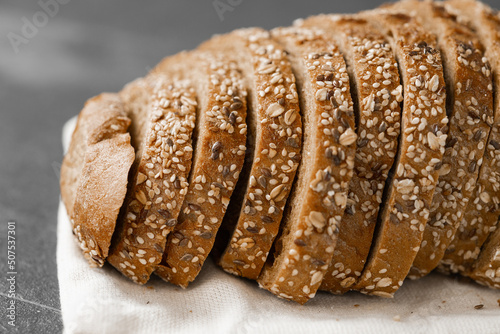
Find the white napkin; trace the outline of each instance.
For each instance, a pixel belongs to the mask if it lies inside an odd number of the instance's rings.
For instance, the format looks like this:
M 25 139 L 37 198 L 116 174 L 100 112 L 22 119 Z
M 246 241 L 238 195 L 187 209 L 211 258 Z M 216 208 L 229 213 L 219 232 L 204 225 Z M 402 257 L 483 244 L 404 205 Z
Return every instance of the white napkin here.
M 255 333 L 263 334 L 268 333 L 421 333 L 468 333 L 500 333 L 500 292 L 492 290 L 437 274 L 433 274 L 417 281 L 406 281 L 393 300 L 366 296 L 353 292 L 340 297 L 321 292 L 304 306 L 279 299 L 265 290 L 259 289 L 255 282 L 235 277 L 225 273 L 208 260 L 196 281 L 185 290 L 164 282 L 154 276 L 146 286 L 135 285 L 107 264 L 103 269 L 90 268 L 73 238 L 69 221 L 63 204 L 59 204 L 58 235 L 57 257 L 62 315 L 65 333 Z M 63 131 L 63 141 L 66 149 L 75 124 L 74 118 L 66 124 Z M 475 305 L 484 305 L 482 309 L 476 309 Z

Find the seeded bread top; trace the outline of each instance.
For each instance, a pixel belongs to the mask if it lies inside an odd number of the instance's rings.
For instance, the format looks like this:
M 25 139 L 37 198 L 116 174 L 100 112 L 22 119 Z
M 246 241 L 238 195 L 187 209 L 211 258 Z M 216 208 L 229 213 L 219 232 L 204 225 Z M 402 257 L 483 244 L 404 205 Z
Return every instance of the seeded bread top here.
M 157 275 L 174 284 L 185 287 L 196 278 L 213 246 L 214 240 L 239 177 L 244 162 L 247 127 L 246 122 L 246 91 L 242 81 L 241 74 L 235 62 L 225 60 L 212 54 L 195 52 L 185 53 L 178 59 L 167 59 L 158 65 L 158 71 L 175 75 L 181 78 L 188 76 L 195 77 L 194 84 L 197 91 L 199 104 L 196 131 L 196 146 L 188 190 L 174 231 L 169 235 L 162 261 L 156 271 Z
M 224 270 L 233 274 L 253 279 L 258 277 L 267 258 L 270 249 L 279 229 L 284 207 L 291 189 L 300 157 L 300 151 L 302 144 L 302 127 L 295 81 L 286 53 L 276 42 L 271 39 L 268 32 L 257 28 L 237 30 L 227 35 L 217 36 L 202 45 L 199 49 L 219 52 L 227 58 L 237 61 L 243 72 L 244 80 L 249 92 L 248 119 L 249 133 L 248 148 L 247 178 L 237 190 L 246 193 L 241 201 L 232 201 L 227 213 L 236 211 L 240 213 L 226 215 L 225 221 L 232 226 L 230 239 L 218 262 Z
M 118 95 L 105 93 L 91 99 L 86 103 L 78 118 L 77 123 L 68 152 L 64 158 L 61 170 L 61 194 L 73 226 L 74 233 L 85 256 L 92 266 L 102 266 L 107 256 L 118 214 L 126 194 L 127 186 L 127 176 L 135 155 L 134 150 L 130 143 L 130 135 L 126 132 L 131 122 L 124 110 L 123 104 Z
M 499 89 L 494 92 L 494 118 L 491 130 L 487 142 L 482 164 L 478 162 L 477 167 L 481 166 L 479 172 L 479 176 L 476 187 L 466 209 L 465 213 L 455 238 L 448 248 L 440 266 L 440 270 L 467 274 L 481 251 L 481 247 L 490 233 L 495 230 L 500 212 L 500 102 Z M 500 15 L 482 3 L 474 1 L 455 0 L 446 2 L 446 8 L 452 13 L 457 15 L 457 20 L 466 24 L 475 30 L 486 49 L 485 54 L 490 62 L 496 88 L 500 85 Z M 477 105 L 473 104 L 474 108 L 480 110 L 483 106 L 479 100 Z M 490 74 L 490 67 L 484 66 L 483 73 Z M 489 90 L 493 89 L 490 85 Z
M 402 118 L 401 135 L 397 158 L 394 167 L 394 174 L 387 190 L 376 233 L 376 238 L 360 280 L 355 288 L 364 293 L 386 297 L 391 297 L 403 283 L 420 246 L 437 180 L 445 145 L 448 119 L 445 111 L 446 94 L 441 57 L 436 48 L 436 37 L 427 32 L 409 16 L 384 10 L 377 10 L 361 14 L 385 33 L 392 45 L 399 65 L 405 92 Z
M 486 141 L 493 121 L 492 102 L 492 82 L 488 63 L 481 50 L 482 46 L 473 32 L 463 25 L 457 23 L 453 16 L 446 12 L 442 5 L 411 0 L 394 4 L 391 8 L 411 13 L 424 25 L 437 34 L 439 48 L 443 56 L 449 97 L 448 115 L 450 120 L 449 130 L 445 152 L 439 174 L 439 178 L 430 211 L 430 216 L 424 232 L 424 238 L 409 275 L 412 278 L 418 278 L 431 272 L 439 263 L 456 232 L 477 180 L 479 166 L 482 160 Z
M 272 31 L 272 36 L 288 51 L 301 95 L 301 106 L 304 129 L 303 151 L 307 153 L 303 157 L 282 224 L 282 234 L 276 242 L 274 253 L 274 262 L 268 261 L 258 281 L 260 286 L 283 298 L 293 300 L 302 304 L 314 296 L 320 285 L 333 253 L 340 220 L 345 209 L 347 187 L 353 172 L 356 139 L 355 124 L 349 81 L 345 63 L 337 48 L 331 41 L 325 40 L 320 32 L 301 28 L 279 28 Z
M 339 234 L 334 254 L 320 289 L 340 293 L 348 291 L 359 279 L 369 253 L 386 179 L 396 157 L 400 124 L 402 92 L 397 64 L 389 44 L 382 35 L 373 28 L 368 21 L 350 16 L 322 15 L 309 18 L 299 24 L 306 26 L 313 26 L 322 29 L 326 35 L 336 40 L 346 60 L 352 85 L 353 95 L 357 99 L 355 106 L 358 122 L 357 132 L 358 136 L 353 178 L 350 182 L 346 209 L 339 227 Z
M 146 283 L 160 261 L 164 250 L 167 235 L 174 228 L 188 186 L 187 179 L 190 170 L 192 153 L 191 136 L 195 123 L 196 95 L 187 82 L 181 80 L 171 84 L 163 76 L 151 76 L 144 79 L 140 79 L 128 85 L 121 93 L 125 101 L 129 101 L 129 108 L 134 108 L 135 126 L 144 121 L 144 128 L 134 130 L 144 134 L 142 146 L 137 151 L 135 166 L 130 178 L 130 186 L 123 210 L 120 223 L 114 236 L 112 248 L 108 261 L 118 270 L 135 282 L 141 284 Z

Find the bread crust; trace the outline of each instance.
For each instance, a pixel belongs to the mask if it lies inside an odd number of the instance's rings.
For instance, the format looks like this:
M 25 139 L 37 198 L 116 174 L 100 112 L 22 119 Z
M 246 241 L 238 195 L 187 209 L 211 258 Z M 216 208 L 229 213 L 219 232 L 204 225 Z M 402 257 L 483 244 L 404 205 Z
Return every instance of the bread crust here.
M 469 274 L 470 277 L 480 284 L 491 288 L 500 289 L 500 229 L 496 229 L 496 231 L 490 234 L 487 240 L 484 244 L 478 257 L 475 261 Z
M 482 247 L 488 236 L 496 229 L 498 217 L 500 212 L 500 94 L 498 89 L 500 82 L 500 33 L 500 16 L 485 5 L 477 1 L 455 0 L 445 2 L 446 8 L 452 13 L 457 15 L 457 19 L 473 28 L 486 48 L 485 55 L 490 62 L 491 67 L 486 67 L 484 71 L 494 73 L 494 84 L 497 88 L 494 93 L 494 119 L 487 143 L 476 186 L 469 202 L 455 238 L 449 246 L 438 269 L 442 272 L 460 273 L 467 275 L 473 267 L 474 262 L 478 257 Z
M 448 121 L 445 110 L 446 94 L 441 58 L 436 49 L 436 41 L 435 36 L 427 32 L 409 16 L 385 10 L 376 10 L 360 14 L 364 18 L 369 20 L 385 33 L 391 42 L 399 65 L 405 93 L 402 116 L 401 135 L 397 158 L 393 168 L 394 174 L 385 191 L 386 195 L 380 215 L 375 238 L 368 260 L 359 282 L 354 288 L 366 294 L 388 297 L 392 297 L 402 284 L 410 269 L 422 241 L 425 224 L 428 218 L 430 205 L 438 177 L 438 171 L 444 151 Z
M 163 258 L 155 273 L 166 281 L 185 288 L 195 279 L 212 249 L 216 235 L 237 182 L 244 162 L 247 128 L 246 121 L 246 91 L 243 84 L 240 71 L 234 61 L 227 61 L 213 54 L 194 51 L 189 53 L 185 53 L 178 59 L 167 59 L 158 65 L 156 70 L 162 73 L 172 74 L 181 78 L 188 76 L 197 79 L 194 84 L 197 89 L 199 104 L 196 145 L 189 187 L 178 218 L 178 224 L 168 238 Z
M 283 218 L 281 236 L 276 240 L 273 257 L 274 261 L 268 260 L 258 280 L 260 286 L 268 290 L 279 297 L 295 301 L 302 304 L 314 296 L 319 287 L 332 256 L 336 241 L 340 220 L 345 209 L 348 185 L 353 173 L 356 137 L 355 131 L 355 122 L 349 82 L 345 63 L 336 46 L 323 38 L 320 32 L 301 28 L 277 28 L 271 32 L 273 37 L 287 50 L 302 98 L 301 106 L 304 129 L 304 153 L 295 183 Z
M 253 141 L 254 150 L 248 154 L 247 173 L 247 184 L 241 183 L 242 188 L 235 190 L 245 192 L 242 201 L 231 201 L 229 211 L 239 211 L 239 215 L 226 215 L 225 220 L 231 227 L 231 237 L 217 262 L 226 272 L 251 279 L 257 279 L 266 260 L 270 249 L 279 229 L 284 207 L 291 189 L 300 158 L 300 151 L 302 144 L 302 126 L 295 81 L 285 52 L 276 42 L 271 39 L 268 32 L 258 28 L 249 28 L 235 31 L 227 35 L 217 36 L 200 46 L 200 50 L 208 50 L 219 52 L 229 59 L 235 59 L 241 66 L 249 94 L 248 114 L 251 122 L 256 122 L 252 127 L 249 123 L 249 141 Z
M 108 262 L 123 274 L 138 284 L 145 284 L 161 260 L 164 250 L 167 235 L 173 230 L 188 186 L 187 180 L 191 165 L 192 152 L 191 135 L 195 124 L 196 96 L 188 82 L 178 81 L 171 83 L 163 76 L 151 76 L 131 83 L 121 93 L 125 101 L 129 100 L 129 108 L 135 103 L 145 104 L 143 112 L 139 112 L 135 117 L 136 126 L 145 121 L 144 129 L 137 129 L 138 132 L 144 131 L 144 140 L 142 149 L 138 150 L 134 168 L 130 176 L 130 185 L 114 238 Z M 144 94 L 145 100 L 136 101 L 135 94 Z
M 357 132 L 358 136 L 353 178 L 350 182 L 346 210 L 339 225 L 339 234 L 334 254 L 320 289 L 339 294 L 349 291 L 356 283 L 362 272 L 369 254 L 386 180 L 395 158 L 397 149 L 401 114 L 402 90 L 397 64 L 390 46 L 383 35 L 379 34 L 366 20 L 348 16 L 328 15 L 320 15 L 301 21 L 301 25 L 316 27 L 323 30 L 326 35 L 336 40 L 348 66 L 348 70 L 351 77 L 353 96 L 356 100 L 355 109 L 357 117 Z
M 493 119 L 493 103 L 491 74 L 488 63 L 482 52 L 483 47 L 473 32 L 465 26 L 458 23 L 440 4 L 410 0 L 394 4 L 392 8 L 414 16 L 424 25 L 436 33 L 438 40 L 438 47 L 443 56 L 443 64 L 445 69 L 449 99 L 448 116 L 450 120 L 447 142 L 438 181 L 430 210 L 430 215 L 425 229 L 422 243 L 408 277 L 414 279 L 424 276 L 437 267 L 454 237 L 477 182 L 478 174 Z
M 61 170 L 61 195 L 64 202 L 73 227 L 73 231 L 82 250 L 91 265 L 102 267 L 107 256 L 118 214 L 127 191 L 127 176 L 134 159 L 135 153 L 130 143 L 130 135 L 126 132 L 131 122 L 124 110 L 123 104 L 117 94 L 104 93 L 89 100 L 79 115 L 76 127 L 67 153 L 64 158 Z

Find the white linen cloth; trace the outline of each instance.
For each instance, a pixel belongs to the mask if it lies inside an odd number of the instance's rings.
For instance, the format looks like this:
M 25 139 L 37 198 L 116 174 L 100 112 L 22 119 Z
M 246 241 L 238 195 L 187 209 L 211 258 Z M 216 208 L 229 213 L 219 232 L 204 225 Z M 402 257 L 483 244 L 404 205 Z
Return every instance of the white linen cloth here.
M 258 288 L 255 282 L 235 277 L 225 273 L 208 260 L 196 281 L 185 290 L 162 281 L 154 275 L 146 286 L 137 286 L 108 265 L 101 269 L 89 267 L 74 239 L 64 206 L 60 203 L 58 219 L 58 236 L 57 257 L 62 315 L 65 333 L 249 333 L 396 333 L 454 334 L 465 333 L 500 334 L 500 292 L 438 274 L 434 274 L 416 281 L 407 280 L 394 299 L 371 297 L 352 292 L 342 296 L 336 296 L 321 292 L 304 306 L 279 299 L 267 291 Z M 66 150 L 75 124 L 74 118 L 66 124 L 63 131 L 63 141 Z M 484 305 L 482 309 L 476 309 L 475 305 Z

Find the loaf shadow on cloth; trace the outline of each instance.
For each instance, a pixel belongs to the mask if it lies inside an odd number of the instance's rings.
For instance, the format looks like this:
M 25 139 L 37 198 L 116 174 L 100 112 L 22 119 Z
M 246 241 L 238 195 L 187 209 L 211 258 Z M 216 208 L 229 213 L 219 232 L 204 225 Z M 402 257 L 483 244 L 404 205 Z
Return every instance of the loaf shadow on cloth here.
M 265 290 L 259 289 L 256 283 L 227 274 L 215 266 L 209 258 L 198 279 L 185 290 L 167 283 L 154 276 L 146 286 L 138 286 L 121 275 L 108 264 L 103 268 L 90 268 L 73 238 L 70 224 L 63 203 L 59 208 L 57 258 L 63 323 L 66 334 L 81 333 L 205 333 L 329 333 L 440 333 L 500 333 L 500 293 L 471 283 L 463 283 L 455 279 L 435 274 L 416 281 L 406 281 L 404 285 L 396 294 L 394 299 L 385 299 L 352 293 L 341 296 L 320 293 L 304 306 L 279 299 Z M 75 125 L 75 118 L 65 125 L 63 132 L 63 145 L 67 147 Z M 482 309 L 475 309 L 475 305 L 484 305 Z

